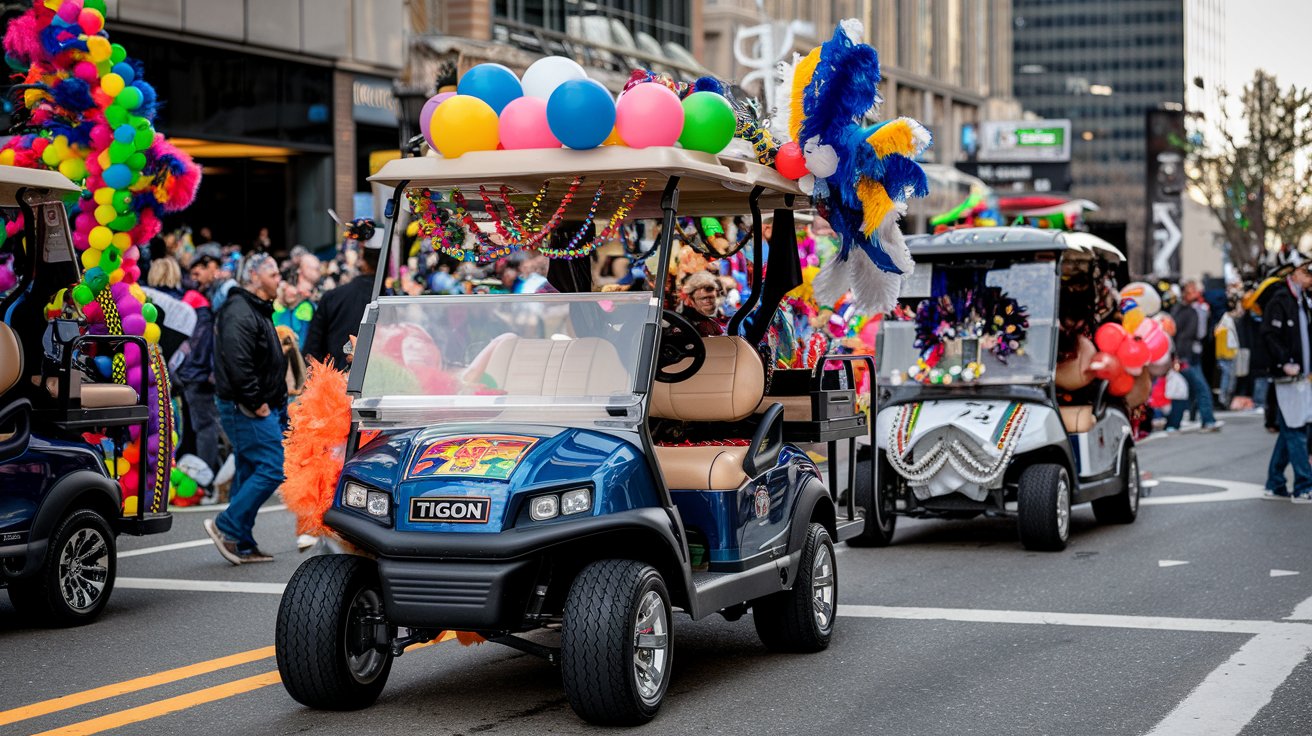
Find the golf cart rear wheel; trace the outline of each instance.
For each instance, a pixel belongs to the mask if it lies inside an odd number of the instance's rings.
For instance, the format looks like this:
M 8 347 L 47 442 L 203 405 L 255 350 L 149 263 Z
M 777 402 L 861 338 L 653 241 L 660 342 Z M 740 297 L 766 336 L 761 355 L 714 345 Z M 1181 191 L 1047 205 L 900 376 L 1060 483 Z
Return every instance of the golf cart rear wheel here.
M 8 583 L 11 602 L 20 613 L 40 625 L 75 626 L 90 623 L 98 617 L 112 593 L 116 574 L 115 537 L 107 521 L 101 514 L 89 509 L 78 509 L 73 511 L 57 526 L 39 570 L 33 578 L 12 580 Z
M 604 560 L 588 564 L 573 581 L 566 600 L 562 621 L 560 663 L 565 692 L 574 711 L 583 719 L 596 725 L 638 725 L 651 720 L 659 709 L 670 681 L 672 649 L 670 596 L 659 572 L 643 562 L 628 560 Z
M 836 559 L 831 538 L 822 524 L 810 523 L 792 590 L 776 593 L 753 602 L 753 618 L 759 637 L 768 648 L 777 651 L 809 653 L 822 651 L 830 644 L 837 609 L 837 582 Z
M 1066 547 L 1070 530 L 1071 485 L 1066 468 L 1059 464 L 1037 464 L 1025 468 L 1020 475 L 1018 491 L 1018 527 L 1020 539 L 1026 549 L 1041 551 L 1060 551 Z
M 873 461 L 870 453 L 858 454 L 855 478 L 855 500 L 857 507 L 865 512 L 866 524 L 861 534 L 847 541 L 850 546 L 863 547 L 885 547 L 891 544 L 896 526 L 896 518 L 893 496 L 883 487 L 884 483 L 892 479 L 892 469 L 882 451 L 875 451 Z M 872 491 L 871 476 L 875 469 L 874 462 L 878 462 L 878 472 L 874 478 L 875 485 Z
M 1135 521 L 1139 507 L 1141 488 L 1137 453 L 1134 447 L 1127 447 L 1122 456 L 1122 490 L 1118 494 L 1094 500 L 1092 506 L 1097 521 L 1105 524 L 1127 524 Z
M 392 664 L 376 562 L 356 555 L 327 555 L 310 558 L 300 566 L 288 583 L 277 616 L 275 643 L 277 664 L 285 689 L 296 701 L 313 708 L 327 710 L 357 710 L 373 704 L 385 686 Z

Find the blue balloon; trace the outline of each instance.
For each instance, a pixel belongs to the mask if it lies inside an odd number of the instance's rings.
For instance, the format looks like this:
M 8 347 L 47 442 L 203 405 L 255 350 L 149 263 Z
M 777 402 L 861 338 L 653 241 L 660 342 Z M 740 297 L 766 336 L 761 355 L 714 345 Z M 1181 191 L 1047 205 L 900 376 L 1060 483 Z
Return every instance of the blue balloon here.
M 123 78 L 125 84 L 131 84 L 135 79 L 135 69 L 129 64 L 125 62 L 120 62 L 112 66 L 112 72 Z
M 101 355 L 94 358 L 95 367 L 102 377 L 107 378 L 111 377 L 113 367 L 111 358 L 107 356 Z
M 121 163 L 112 165 L 104 171 L 103 176 L 104 183 L 108 186 L 114 189 L 125 189 L 129 187 L 134 177 L 132 170 L 126 165 Z
M 117 127 L 114 131 L 114 138 L 117 143 L 130 144 L 134 141 L 137 131 L 133 126 L 125 123 Z
M 554 136 L 569 148 L 580 150 L 595 148 L 603 143 L 613 130 L 616 118 L 615 104 L 609 92 L 597 81 L 586 79 L 573 79 L 560 84 L 549 98 L 547 108 L 548 125 Z
M 475 66 L 462 75 L 457 86 L 458 94 L 472 96 L 483 100 L 499 115 L 506 105 L 513 100 L 523 96 L 522 86 L 518 78 L 507 68 L 498 64 L 484 63 Z

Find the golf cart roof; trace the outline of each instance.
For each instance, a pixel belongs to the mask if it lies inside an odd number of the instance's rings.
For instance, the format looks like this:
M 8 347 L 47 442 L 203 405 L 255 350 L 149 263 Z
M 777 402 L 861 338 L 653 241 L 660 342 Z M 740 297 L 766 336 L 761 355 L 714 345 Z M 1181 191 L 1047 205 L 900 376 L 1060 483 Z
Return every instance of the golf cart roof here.
M 1070 254 L 1090 258 L 1097 257 L 1116 263 L 1124 259 L 1119 250 L 1105 240 L 1089 233 L 1049 230 L 1020 226 L 965 228 L 932 235 L 911 236 L 906 240 L 913 256 L 916 260 L 970 255 L 985 255 L 991 253 L 1029 253 L 1066 251 Z
M 618 200 L 631 179 L 646 179 L 646 187 L 630 216 L 642 218 L 659 217 L 663 189 L 670 177 L 679 177 L 678 213 L 683 216 L 719 216 L 745 213 L 748 193 L 756 186 L 765 188 L 759 202 L 763 211 L 787 206 L 785 195 L 795 196 L 792 207 L 809 208 L 811 203 L 796 184 L 773 169 L 751 161 L 670 147 L 631 148 L 619 146 L 605 146 L 589 150 L 549 149 L 478 151 L 450 159 L 433 155 L 391 160 L 369 181 L 389 186 L 477 189 L 481 184 L 496 193 L 502 185 L 508 186 L 514 206 L 527 205 L 547 180 L 562 191 L 574 177 L 583 177 L 585 182 L 564 216 L 576 220 L 587 213 L 596 184 L 590 185 L 586 182 L 612 181 L 624 186 L 608 188 L 604 196 Z
M 49 190 L 56 193 L 80 193 L 82 189 L 58 172 L 5 165 L 0 165 L 0 206 L 16 206 L 18 189 L 25 188 Z

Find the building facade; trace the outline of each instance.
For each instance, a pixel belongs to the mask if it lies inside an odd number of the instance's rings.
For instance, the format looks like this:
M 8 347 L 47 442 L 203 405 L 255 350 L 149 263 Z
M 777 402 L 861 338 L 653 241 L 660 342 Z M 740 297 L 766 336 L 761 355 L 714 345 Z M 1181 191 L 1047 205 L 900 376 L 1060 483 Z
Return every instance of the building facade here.
M 1072 122 L 1072 194 L 1094 201 L 1101 208 L 1088 218 L 1105 226 L 1124 225 L 1130 263 L 1147 271 L 1148 227 L 1146 128 L 1147 112 L 1158 109 L 1191 110 L 1205 116 L 1218 111 L 1216 91 L 1224 61 L 1223 9 L 1220 0 L 1013 0 L 1014 46 L 1014 94 L 1027 111 L 1043 118 L 1069 118 Z

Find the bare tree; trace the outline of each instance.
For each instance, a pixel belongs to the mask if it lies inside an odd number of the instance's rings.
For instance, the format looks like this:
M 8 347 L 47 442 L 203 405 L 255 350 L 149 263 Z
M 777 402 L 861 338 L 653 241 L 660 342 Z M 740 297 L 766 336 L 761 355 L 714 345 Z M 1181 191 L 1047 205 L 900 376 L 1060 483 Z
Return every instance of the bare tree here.
M 1312 230 L 1312 123 L 1312 91 L 1291 86 L 1283 91 L 1274 76 L 1259 69 L 1240 95 L 1240 121 L 1232 119 L 1225 90 L 1221 91 L 1222 119 L 1218 125 L 1195 119 L 1195 133 L 1190 149 L 1191 179 L 1222 227 L 1229 243 L 1232 262 L 1242 273 L 1255 274 L 1259 268 L 1269 236 L 1283 243 L 1295 244 Z

